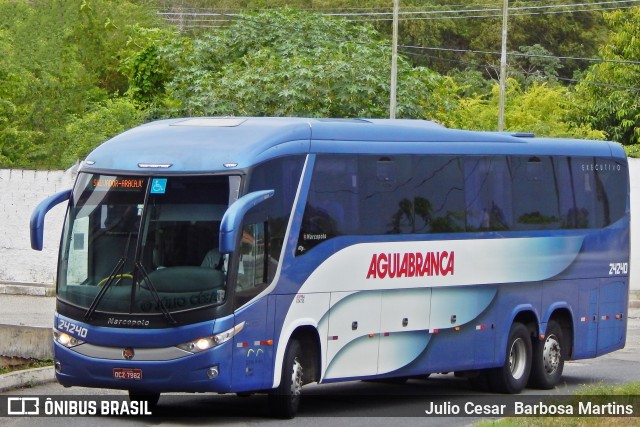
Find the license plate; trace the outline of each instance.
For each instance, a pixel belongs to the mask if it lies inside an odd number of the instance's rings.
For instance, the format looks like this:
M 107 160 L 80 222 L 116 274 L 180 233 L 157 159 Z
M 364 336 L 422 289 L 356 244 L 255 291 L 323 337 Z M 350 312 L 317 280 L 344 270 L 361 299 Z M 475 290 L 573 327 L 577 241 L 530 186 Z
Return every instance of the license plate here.
M 113 378 L 127 380 L 142 380 L 142 369 L 120 368 L 113 368 Z

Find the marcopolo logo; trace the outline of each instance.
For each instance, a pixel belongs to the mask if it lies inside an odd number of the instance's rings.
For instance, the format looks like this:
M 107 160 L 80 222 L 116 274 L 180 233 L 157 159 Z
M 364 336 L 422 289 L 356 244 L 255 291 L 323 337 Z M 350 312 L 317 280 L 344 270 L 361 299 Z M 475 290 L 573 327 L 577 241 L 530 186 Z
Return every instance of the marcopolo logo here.
M 370 263 L 366 279 L 402 278 L 440 276 L 454 275 L 455 260 L 454 251 L 439 251 L 433 252 L 387 253 L 373 254 Z

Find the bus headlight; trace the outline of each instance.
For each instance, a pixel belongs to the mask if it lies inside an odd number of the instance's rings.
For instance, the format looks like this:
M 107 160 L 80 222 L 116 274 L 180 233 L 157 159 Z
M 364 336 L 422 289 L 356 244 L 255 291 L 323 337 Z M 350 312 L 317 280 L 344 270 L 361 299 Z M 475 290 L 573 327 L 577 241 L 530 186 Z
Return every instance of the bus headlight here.
M 178 348 L 193 353 L 197 353 L 222 344 L 228 341 L 232 338 L 244 328 L 245 322 L 239 324 L 228 330 L 212 336 L 200 338 L 183 344 L 177 345 Z
M 59 331 L 55 329 L 53 331 L 54 342 L 55 341 L 65 347 L 70 348 L 84 343 L 84 341 L 78 339 L 66 333 Z

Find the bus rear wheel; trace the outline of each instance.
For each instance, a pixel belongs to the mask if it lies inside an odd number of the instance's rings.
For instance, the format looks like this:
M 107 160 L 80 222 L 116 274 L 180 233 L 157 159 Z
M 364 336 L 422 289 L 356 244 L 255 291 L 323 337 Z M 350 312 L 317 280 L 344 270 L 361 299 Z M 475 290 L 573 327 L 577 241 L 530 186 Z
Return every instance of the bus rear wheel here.
M 303 367 L 301 363 L 302 357 L 302 353 L 300 343 L 294 339 L 289 344 L 286 350 L 282 370 L 282 374 L 280 384 L 277 388 L 271 391 L 269 395 L 269 404 L 272 416 L 283 419 L 290 419 L 295 417 L 299 407 L 301 390 L 303 383 Z
M 493 369 L 487 372 L 487 379 L 491 390 L 499 393 L 516 394 L 522 391 L 527 384 L 531 370 L 532 362 L 532 345 L 528 330 L 525 325 L 518 323 L 514 323 L 511 327 L 507 344 L 505 362 L 502 367 Z
M 535 340 L 533 344 L 533 361 L 529 385 L 535 388 L 544 389 L 553 389 L 558 383 L 562 375 L 564 365 L 563 348 L 563 334 L 560 325 L 556 322 L 552 320 L 548 323 L 544 340 Z

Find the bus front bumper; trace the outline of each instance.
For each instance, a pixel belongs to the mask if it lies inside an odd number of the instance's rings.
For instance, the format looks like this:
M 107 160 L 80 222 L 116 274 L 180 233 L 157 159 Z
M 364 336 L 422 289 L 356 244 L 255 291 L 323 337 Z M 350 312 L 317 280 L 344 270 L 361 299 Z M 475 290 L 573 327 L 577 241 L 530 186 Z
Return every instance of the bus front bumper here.
M 231 341 L 220 346 L 172 360 L 126 360 L 124 354 L 122 360 L 104 359 L 86 356 L 54 342 L 56 377 L 62 386 L 74 386 L 156 392 L 229 392 L 231 388 Z

